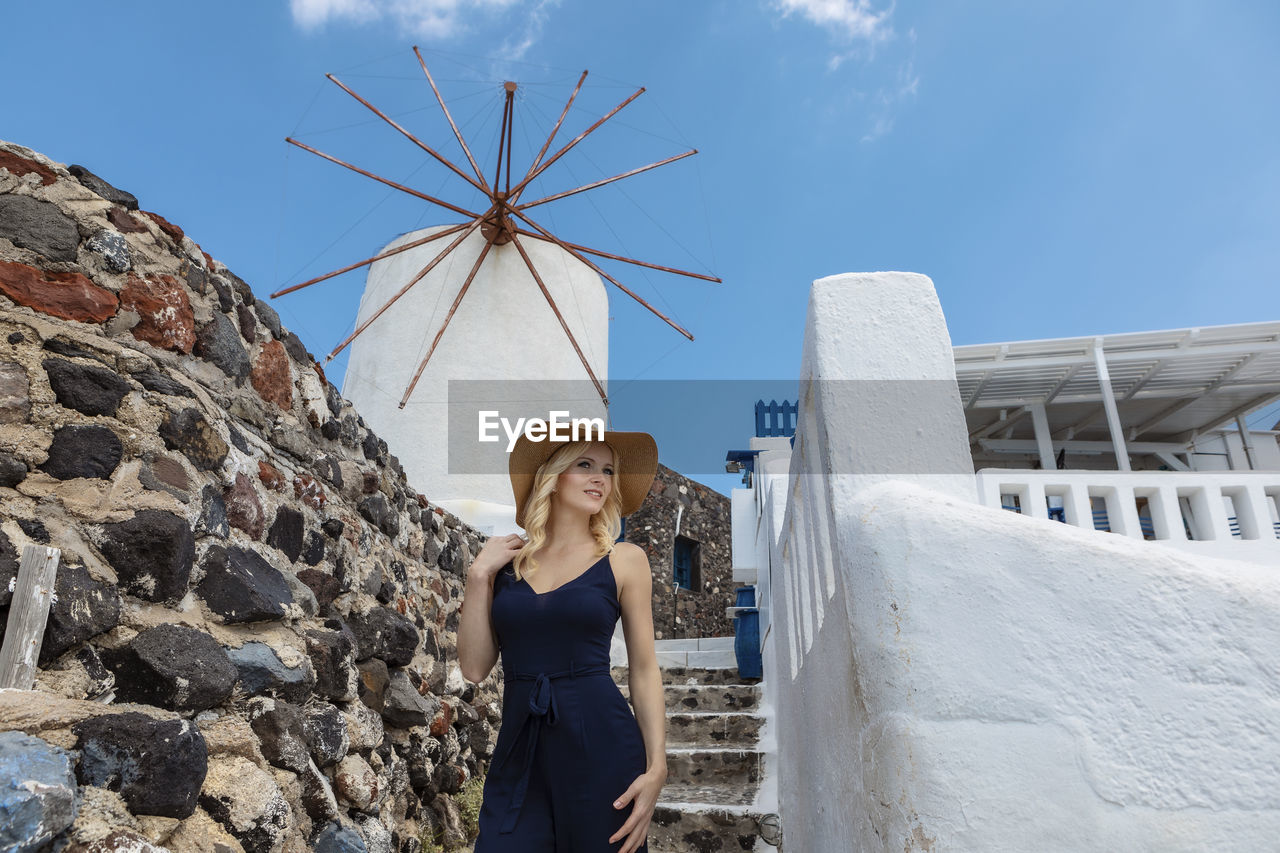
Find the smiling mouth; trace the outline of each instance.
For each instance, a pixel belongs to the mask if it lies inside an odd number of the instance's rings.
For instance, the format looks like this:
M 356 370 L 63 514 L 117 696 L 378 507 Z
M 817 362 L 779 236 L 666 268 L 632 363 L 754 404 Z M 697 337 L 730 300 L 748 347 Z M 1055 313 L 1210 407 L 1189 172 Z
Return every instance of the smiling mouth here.
M 598 498 L 603 497 L 603 493 L 599 491 L 595 490 L 586 490 L 586 494 L 593 496 Z

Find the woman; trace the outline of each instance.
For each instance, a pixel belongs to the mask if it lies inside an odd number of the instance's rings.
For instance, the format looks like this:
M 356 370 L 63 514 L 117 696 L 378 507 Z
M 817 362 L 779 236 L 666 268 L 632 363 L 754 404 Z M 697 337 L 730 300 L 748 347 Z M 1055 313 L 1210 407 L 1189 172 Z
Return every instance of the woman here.
M 640 507 L 656 472 L 658 449 L 646 433 L 605 432 L 603 442 L 535 442 L 521 436 L 508 460 L 518 523 L 528 534 L 490 538 L 470 566 L 457 643 L 463 676 L 473 682 L 484 681 L 501 653 L 504 675 L 503 719 L 485 785 L 475 853 L 646 853 L 649 821 L 666 778 L 665 707 L 653 636 L 650 568 L 642 548 L 618 541 L 621 517 Z M 633 714 L 609 673 L 609 646 L 620 615 L 627 645 Z

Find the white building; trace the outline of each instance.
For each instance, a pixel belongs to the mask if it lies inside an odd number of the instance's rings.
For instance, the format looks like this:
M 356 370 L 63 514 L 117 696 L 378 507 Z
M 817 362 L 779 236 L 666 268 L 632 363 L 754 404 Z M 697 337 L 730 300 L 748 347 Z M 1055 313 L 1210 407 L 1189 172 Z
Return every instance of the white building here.
M 752 488 L 733 490 L 734 580 L 756 584 L 768 725 L 777 749 L 766 760 L 787 851 L 1249 851 L 1275 848 L 1280 820 L 1280 537 L 1275 506 L 1280 489 L 1280 455 L 1274 430 L 1241 430 L 1239 418 L 1280 398 L 1280 323 L 954 348 L 930 280 L 917 274 L 879 273 L 820 279 L 810 293 L 796 439 L 759 437 Z

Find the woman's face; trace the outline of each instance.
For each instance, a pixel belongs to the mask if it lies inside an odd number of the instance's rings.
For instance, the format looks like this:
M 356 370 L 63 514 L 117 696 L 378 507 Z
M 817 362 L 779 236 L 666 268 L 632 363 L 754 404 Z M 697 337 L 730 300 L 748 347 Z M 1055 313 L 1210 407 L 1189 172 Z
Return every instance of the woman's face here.
M 571 462 L 570 467 L 558 476 L 553 497 L 553 507 L 558 505 L 566 509 L 578 510 L 590 515 L 600 512 L 614 487 L 613 451 L 604 443 L 593 443 Z

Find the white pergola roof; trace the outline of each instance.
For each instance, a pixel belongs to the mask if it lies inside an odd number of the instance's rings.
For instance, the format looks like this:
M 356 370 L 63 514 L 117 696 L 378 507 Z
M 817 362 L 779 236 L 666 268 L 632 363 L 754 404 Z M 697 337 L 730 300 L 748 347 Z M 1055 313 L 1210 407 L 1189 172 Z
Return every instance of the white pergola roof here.
M 1053 441 L 1108 441 L 1110 437 L 1096 350 L 1101 350 L 1119 421 L 1126 441 L 1185 444 L 1195 437 L 1280 398 L 1280 321 L 1172 330 L 954 347 L 957 379 L 973 442 L 998 433 L 1005 439 L 1033 439 L 1032 410 L 1042 405 Z

